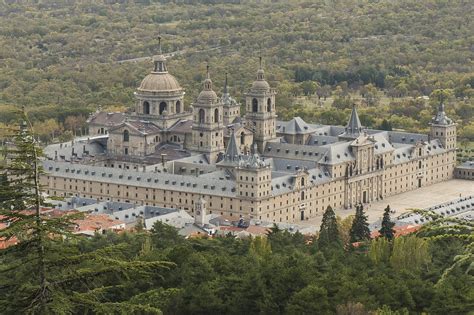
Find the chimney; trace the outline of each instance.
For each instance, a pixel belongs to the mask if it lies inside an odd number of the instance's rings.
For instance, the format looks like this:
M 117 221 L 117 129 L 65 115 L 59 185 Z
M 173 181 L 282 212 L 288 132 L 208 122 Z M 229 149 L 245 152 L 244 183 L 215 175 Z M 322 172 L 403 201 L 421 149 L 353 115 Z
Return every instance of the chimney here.
M 165 160 L 166 154 L 161 154 L 161 159 L 162 165 L 164 168 L 165 164 Z

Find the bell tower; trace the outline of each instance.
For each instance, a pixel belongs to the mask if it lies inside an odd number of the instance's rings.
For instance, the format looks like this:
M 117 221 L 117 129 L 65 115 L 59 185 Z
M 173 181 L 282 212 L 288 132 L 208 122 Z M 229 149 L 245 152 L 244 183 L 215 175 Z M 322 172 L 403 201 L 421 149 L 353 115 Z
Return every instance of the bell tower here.
M 210 163 L 215 163 L 219 153 L 224 151 L 224 142 L 223 107 L 222 103 L 218 98 L 216 94 L 212 89 L 212 83 L 209 72 L 209 66 L 207 66 L 207 73 L 205 81 L 204 79 L 203 89 L 200 93 L 195 103 L 193 103 L 193 120 L 194 120 L 192 128 L 193 150 L 207 155 Z
M 257 72 L 257 78 L 253 83 L 251 88 L 247 94 L 246 92 L 246 119 L 252 125 L 248 126 L 254 131 L 254 140 L 257 145 L 259 152 L 263 152 L 266 142 L 276 138 L 276 117 L 275 100 L 276 90 L 271 88 L 267 81 L 265 79 L 264 71 L 262 67 L 262 59 L 260 56 L 259 69 Z
M 433 139 L 439 139 L 445 149 L 450 151 L 456 149 L 456 124 L 451 119 L 446 116 L 444 104 L 440 103 L 436 116 L 434 116 L 430 125 L 430 137 Z

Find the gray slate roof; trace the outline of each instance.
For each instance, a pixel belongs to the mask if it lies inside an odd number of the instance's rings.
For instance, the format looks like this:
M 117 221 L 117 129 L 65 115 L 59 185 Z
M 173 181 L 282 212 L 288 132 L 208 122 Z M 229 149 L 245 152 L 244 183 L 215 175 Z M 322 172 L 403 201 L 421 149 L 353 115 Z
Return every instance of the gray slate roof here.
M 44 161 L 43 164 L 45 172 L 57 176 L 64 176 L 77 178 L 77 179 L 124 185 L 136 186 L 194 193 L 205 194 L 210 194 L 218 196 L 227 196 L 232 197 L 236 195 L 235 188 L 235 182 L 231 180 L 217 180 L 210 182 L 207 178 L 203 178 L 194 176 L 165 173 L 149 173 L 133 170 L 117 169 L 98 166 L 84 165 L 50 161 Z
M 302 119 L 299 117 L 295 117 L 289 121 L 285 122 L 281 122 L 277 123 L 277 127 L 276 125 L 277 132 L 287 134 L 305 134 L 314 132 L 314 129 L 309 125 Z
M 442 103 L 441 103 L 438 108 L 437 114 L 433 117 L 432 122 L 432 124 L 441 125 L 450 125 L 454 122 L 449 118 L 448 118 L 445 112 L 444 104 Z
M 363 128 L 358 115 L 355 105 L 352 108 L 352 110 L 351 115 L 348 123 L 346 127 L 346 133 L 350 135 L 359 135 Z

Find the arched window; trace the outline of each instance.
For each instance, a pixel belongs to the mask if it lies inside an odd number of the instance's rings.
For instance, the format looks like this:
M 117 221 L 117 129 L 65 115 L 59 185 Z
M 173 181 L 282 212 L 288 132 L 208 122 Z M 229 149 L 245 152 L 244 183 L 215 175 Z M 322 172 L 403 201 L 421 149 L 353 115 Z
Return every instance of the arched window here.
M 167 108 L 167 104 L 165 102 L 161 102 L 159 105 L 159 114 L 162 115 L 163 113 Z
M 130 139 L 129 132 L 128 130 L 124 130 L 123 133 L 123 142 L 129 142 L 129 137 Z
M 302 202 L 305 198 L 305 193 L 303 190 L 301 193 L 301 200 Z
M 214 122 L 217 123 L 219 122 L 219 110 L 216 108 L 214 112 Z
M 240 143 L 242 146 L 245 142 L 245 136 L 244 132 L 241 132 L 240 137 Z
M 150 106 L 149 102 L 145 101 L 143 104 L 143 114 L 150 114 Z
M 304 186 L 305 184 L 305 179 L 303 178 L 301 178 L 301 186 Z
M 176 103 L 176 113 L 180 113 L 181 111 L 181 102 L 178 100 Z
M 272 99 L 268 98 L 267 103 L 267 112 L 271 112 L 272 108 L 272 105 L 271 100 Z
M 258 112 L 258 100 L 254 98 L 252 101 L 252 112 Z
M 198 118 L 199 123 L 204 123 L 205 121 L 205 113 L 204 109 L 200 109 L 199 112 L 199 120 Z

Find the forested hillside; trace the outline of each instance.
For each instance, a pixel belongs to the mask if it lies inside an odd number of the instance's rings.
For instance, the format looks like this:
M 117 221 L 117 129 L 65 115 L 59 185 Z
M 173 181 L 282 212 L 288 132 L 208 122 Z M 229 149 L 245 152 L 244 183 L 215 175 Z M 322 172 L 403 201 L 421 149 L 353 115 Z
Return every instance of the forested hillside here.
M 186 103 L 190 104 L 198 93 L 205 70 L 205 63 L 209 62 L 216 89 L 222 88 L 224 73 L 228 72 L 233 94 L 240 99 L 254 77 L 259 55 L 263 57 L 268 80 L 280 90 L 277 102 L 280 117 L 286 118 L 297 115 L 314 122 L 343 124 L 348 114 L 348 109 L 354 102 L 360 104 L 363 123 L 370 127 L 380 127 L 384 119 L 394 128 L 424 131 L 438 101 L 437 96 L 428 101 L 418 97 L 431 95 L 433 91 L 443 88 L 449 115 L 459 122 L 460 136 L 466 140 L 474 140 L 473 112 L 474 82 L 473 50 L 474 40 L 473 7 L 471 1 L 414 0 L 398 1 L 307 1 L 292 0 L 288 1 L 151 1 L 60 2 L 46 0 L 33 5 L 24 1 L 0 5 L 0 100 L 1 122 L 9 122 L 11 106 L 27 106 L 36 122 L 52 118 L 62 126 L 68 116 L 85 115 L 99 106 L 122 110 L 133 104 L 133 91 L 152 66 L 149 60 L 118 62 L 155 55 L 158 49 L 158 34 L 162 33 L 164 53 L 179 52 L 169 59 L 169 68 L 187 90 Z M 65 129 L 75 129 L 71 124 L 64 124 Z

